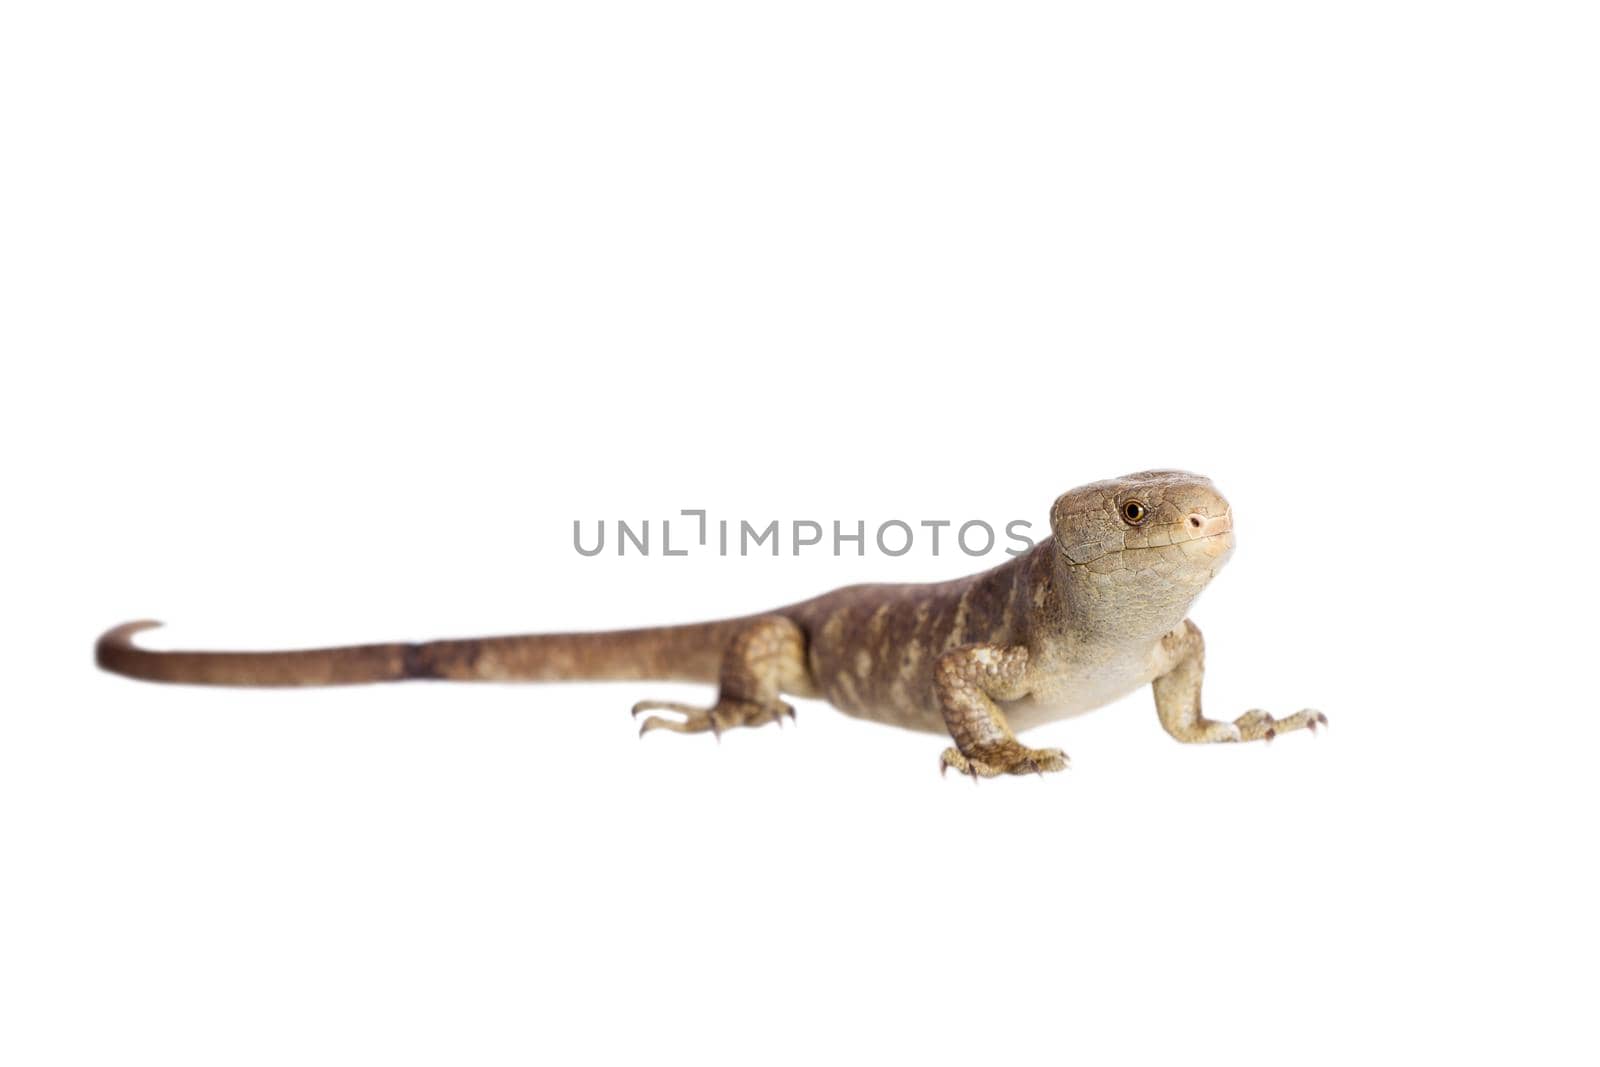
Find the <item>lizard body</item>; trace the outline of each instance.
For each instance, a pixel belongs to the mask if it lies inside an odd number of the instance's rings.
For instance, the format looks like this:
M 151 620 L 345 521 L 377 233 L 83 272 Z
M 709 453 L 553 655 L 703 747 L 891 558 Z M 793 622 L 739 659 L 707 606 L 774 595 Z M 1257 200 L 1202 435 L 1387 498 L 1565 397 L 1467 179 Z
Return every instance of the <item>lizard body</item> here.
M 651 679 L 719 682 L 718 700 L 710 709 L 659 701 L 640 701 L 633 713 L 668 711 L 644 719 L 640 734 L 660 729 L 689 733 L 768 724 L 794 714 L 782 695 L 824 698 L 845 713 L 918 730 L 949 733 L 956 745 L 944 751 L 941 766 L 977 776 L 1060 770 L 1068 763 L 1060 750 L 1026 748 L 1012 731 L 1090 710 L 1150 683 L 1163 727 L 1181 742 L 1265 740 L 1280 732 L 1326 724 L 1326 717 L 1310 709 L 1279 720 L 1258 709 L 1225 723 L 1202 716 L 1203 640 L 1187 615 L 1190 604 L 1231 555 L 1234 545 L 1232 509 L 1206 478 L 1180 471 L 1148 471 L 1081 487 L 1058 497 L 1051 510 L 1051 534 L 1028 552 L 978 575 L 941 583 L 851 586 L 762 614 L 688 625 L 588 633 L 546 634 L 270 652 L 163 652 L 138 648 L 130 637 L 155 623 L 132 623 L 110 630 L 96 645 L 97 662 L 107 670 L 145 680 L 245 686 L 326 685 L 411 679 L 522 681 Z

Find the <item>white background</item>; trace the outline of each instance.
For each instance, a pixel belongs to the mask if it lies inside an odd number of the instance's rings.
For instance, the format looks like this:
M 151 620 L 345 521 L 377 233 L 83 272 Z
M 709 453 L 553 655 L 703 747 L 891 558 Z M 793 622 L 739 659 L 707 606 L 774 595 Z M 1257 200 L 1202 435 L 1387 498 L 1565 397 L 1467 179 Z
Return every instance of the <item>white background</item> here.
M 0 767 L 0 1053 L 8 1063 L 1147 1062 L 1592 1062 L 1596 954 L 1593 395 L 1597 279 L 1596 22 L 1582 4 L 318 4 L 13 4 L 0 21 L 5 657 Z M 1148 693 L 1026 736 L 1074 756 L 1067 774 L 972 784 L 935 773 L 941 740 L 854 721 L 804 702 L 796 729 L 637 740 L 625 709 L 637 698 L 710 695 L 686 685 L 387 686 L 262 693 L 147 686 L 95 672 L 88 653 L 99 629 L 133 617 L 166 619 L 153 646 L 273 646 L 650 624 L 758 610 L 853 581 L 944 579 L 998 563 L 958 555 L 582 558 L 571 549 L 572 520 L 661 518 L 695 506 L 735 520 L 1032 519 L 1072 485 L 1159 464 L 1207 472 L 1234 503 L 1240 549 L 1194 613 L 1209 638 L 1208 710 L 1324 708 L 1332 729 L 1233 749 L 1178 746 L 1159 729 Z

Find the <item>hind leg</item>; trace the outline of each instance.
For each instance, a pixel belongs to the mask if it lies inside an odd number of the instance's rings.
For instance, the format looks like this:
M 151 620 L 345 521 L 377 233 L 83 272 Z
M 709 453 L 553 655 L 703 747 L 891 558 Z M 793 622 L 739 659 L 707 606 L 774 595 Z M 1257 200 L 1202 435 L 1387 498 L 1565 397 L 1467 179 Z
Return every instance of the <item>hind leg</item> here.
M 709 709 L 666 701 L 639 701 L 631 711 L 636 716 L 645 711 L 669 711 L 683 717 L 679 719 L 651 715 L 641 723 L 640 735 L 660 728 L 681 733 L 713 732 L 718 735 L 725 729 L 744 726 L 758 726 L 794 717 L 794 708 L 780 699 L 781 692 L 809 692 L 811 688 L 806 664 L 804 635 L 796 624 L 785 616 L 776 615 L 757 618 L 730 639 L 720 667 L 718 699 Z

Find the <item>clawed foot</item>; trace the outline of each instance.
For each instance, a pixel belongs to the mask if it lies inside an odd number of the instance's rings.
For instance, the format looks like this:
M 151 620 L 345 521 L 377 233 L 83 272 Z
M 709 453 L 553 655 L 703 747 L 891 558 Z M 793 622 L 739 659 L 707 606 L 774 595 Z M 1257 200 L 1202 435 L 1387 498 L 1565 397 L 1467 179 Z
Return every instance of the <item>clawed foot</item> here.
M 1326 726 L 1329 720 L 1322 712 L 1306 709 L 1281 719 L 1276 719 L 1266 711 L 1254 708 L 1234 721 L 1242 741 L 1271 740 L 1278 734 L 1305 728 L 1315 734 L 1319 726 Z
M 660 710 L 672 712 L 682 716 L 681 720 L 652 715 L 644 720 L 639 731 L 641 737 L 651 730 L 664 729 L 682 733 L 712 732 L 719 737 L 724 730 L 739 727 L 754 727 L 776 722 L 781 726 L 784 718 L 795 719 L 795 711 L 789 704 L 781 702 L 766 704 L 743 700 L 723 699 L 711 708 L 703 708 L 681 703 L 661 701 L 641 701 L 634 705 L 631 714 L 636 717 L 643 712 Z
M 1069 766 L 1069 759 L 1063 751 L 1054 748 L 1038 749 L 1029 748 L 1012 739 L 978 746 L 967 756 L 954 747 L 944 750 L 941 759 L 941 775 L 951 768 L 975 778 L 1034 773 L 1039 774 L 1064 770 Z

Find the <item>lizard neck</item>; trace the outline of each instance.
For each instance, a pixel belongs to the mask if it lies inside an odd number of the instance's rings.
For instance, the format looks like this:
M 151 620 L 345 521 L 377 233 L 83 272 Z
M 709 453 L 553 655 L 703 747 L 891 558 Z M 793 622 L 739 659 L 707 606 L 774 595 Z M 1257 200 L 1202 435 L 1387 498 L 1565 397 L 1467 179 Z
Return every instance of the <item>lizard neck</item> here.
M 1136 569 L 1126 566 L 1072 565 L 1048 542 L 1051 561 L 1053 594 L 1061 602 L 1057 617 L 1063 620 L 1069 639 L 1078 644 L 1142 645 L 1156 640 L 1181 624 L 1205 583 L 1161 574 L 1153 569 Z

